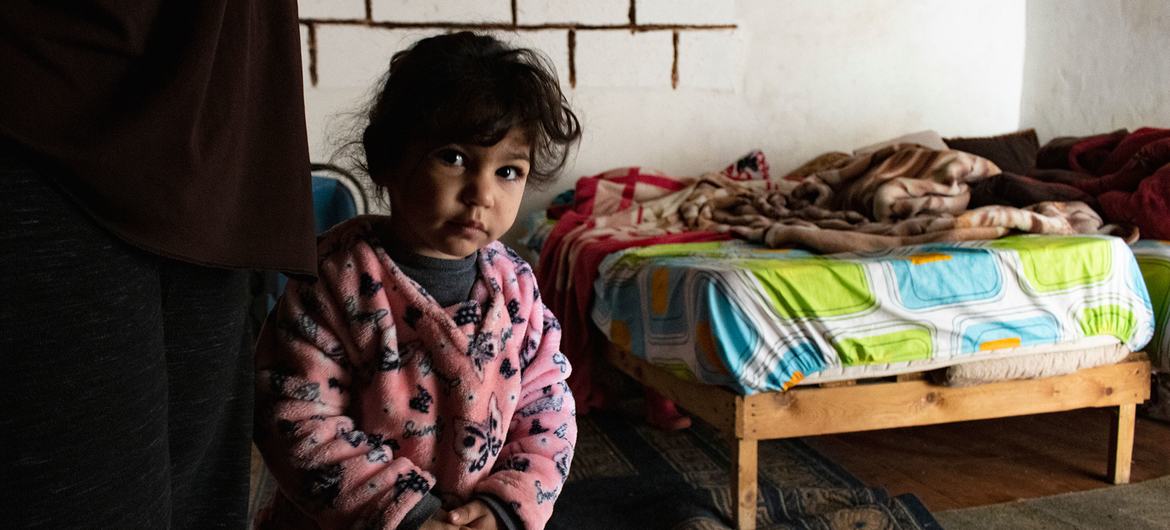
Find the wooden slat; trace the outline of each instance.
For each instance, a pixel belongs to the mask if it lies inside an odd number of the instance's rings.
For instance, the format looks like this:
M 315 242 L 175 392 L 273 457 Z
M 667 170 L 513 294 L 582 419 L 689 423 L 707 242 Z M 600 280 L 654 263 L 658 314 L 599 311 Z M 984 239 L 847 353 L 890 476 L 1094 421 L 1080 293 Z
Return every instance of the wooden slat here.
M 744 437 L 745 420 L 743 406 L 743 398 L 722 387 L 683 380 L 666 371 L 616 347 L 612 347 L 607 350 L 606 357 L 612 364 L 644 385 L 652 388 L 724 433 L 740 438 Z
M 756 526 L 758 487 L 758 440 L 731 439 L 733 473 L 731 483 L 734 504 L 734 516 L 736 525 L 739 530 L 754 530 Z
M 849 386 L 853 386 L 857 384 L 857 380 L 843 380 L 841 381 L 837 381 L 822 383 L 819 384 L 820 387 L 825 388 L 836 388 Z
M 1124 404 L 1118 407 L 1117 415 L 1111 420 L 1110 451 L 1108 462 L 1108 479 L 1114 484 L 1129 484 L 1132 459 L 1135 423 L 1136 419 L 1136 404 Z
M 1082 370 L 1072 374 L 1039 379 L 996 382 L 967 387 L 950 387 L 934 385 L 926 381 L 895 382 L 836 388 L 799 388 L 783 393 L 764 393 L 743 398 L 747 407 L 744 437 L 758 439 L 782 438 L 943 423 L 1070 410 L 1079 408 L 1116 406 L 1143 402 L 1149 397 L 1149 362 L 1142 356 L 1137 360 Z

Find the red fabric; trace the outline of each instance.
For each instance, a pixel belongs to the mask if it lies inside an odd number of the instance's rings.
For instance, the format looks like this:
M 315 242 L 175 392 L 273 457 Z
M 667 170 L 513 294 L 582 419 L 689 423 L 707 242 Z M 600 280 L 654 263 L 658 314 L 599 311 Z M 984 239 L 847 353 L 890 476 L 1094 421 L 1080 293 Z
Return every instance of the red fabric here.
M 1074 182 L 1075 187 L 1098 197 L 1101 212 L 1107 221 L 1114 223 L 1128 223 L 1138 227 L 1143 238 L 1170 239 L 1170 129 L 1142 128 L 1126 136 L 1111 149 L 1096 172 L 1088 172 L 1098 177 Z M 1098 136 L 1074 145 L 1073 150 L 1082 153 L 1099 148 L 1102 144 Z
M 1115 132 L 1103 134 L 1082 139 L 1071 147 L 1068 154 L 1068 169 L 1084 173 L 1095 174 L 1102 166 L 1110 153 L 1127 134 L 1124 130 Z
M 693 179 L 672 177 L 641 167 L 626 167 L 607 171 L 600 174 L 579 179 L 576 184 L 573 209 L 578 213 L 594 216 L 600 216 L 624 210 L 637 203 L 666 195 L 684 189 Z M 735 180 L 769 180 L 769 168 L 764 152 L 755 150 L 719 171 L 723 175 Z M 558 218 L 553 216 L 551 208 L 549 218 Z M 563 210 L 555 212 L 563 216 Z M 615 192 L 619 198 L 615 199 Z
M 608 254 L 632 247 L 658 244 L 730 240 L 729 234 L 703 231 L 688 232 L 636 239 L 609 238 L 590 242 L 583 247 L 574 261 L 570 284 L 563 290 L 555 288 L 560 275 L 558 253 L 567 251 L 566 236 L 583 225 L 592 223 L 591 217 L 577 212 L 566 212 L 558 222 L 546 240 L 539 263 L 538 278 L 546 304 L 560 320 L 562 327 L 562 350 L 573 368 L 568 383 L 574 395 L 579 415 L 601 405 L 601 396 L 592 377 L 592 369 L 595 356 L 600 354 L 606 346 L 606 338 L 595 327 L 590 316 L 593 297 L 593 284 L 598 274 L 598 267 Z
M 640 167 L 629 167 L 611 170 L 597 175 L 581 178 L 576 182 L 574 201 L 574 210 L 582 214 L 596 216 L 623 210 L 629 207 L 640 197 L 643 201 L 650 196 L 660 196 L 686 188 L 687 182 L 669 177 Z M 615 209 L 599 209 L 595 207 L 600 194 L 604 195 L 607 191 L 598 189 L 603 182 L 623 185 L 620 192 L 620 205 Z M 605 201 L 606 197 L 602 197 L 603 202 L 610 203 L 613 201 Z
M 720 173 L 734 180 L 769 180 L 770 176 L 770 168 L 762 151 L 755 150 L 723 169 Z
M 676 207 L 667 197 L 691 186 L 697 179 L 672 177 L 640 166 L 610 170 L 594 176 L 581 178 L 575 186 L 573 209 L 560 212 L 560 218 L 545 241 L 536 274 L 546 304 L 561 321 L 563 332 L 562 350 L 574 368 L 567 382 L 574 394 L 579 414 L 601 405 L 602 397 L 592 377 L 593 360 L 607 347 L 607 340 L 592 322 L 591 311 L 598 268 L 607 255 L 627 248 L 663 244 L 731 240 L 731 234 L 708 231 L 690 231 L 678 221 Z M 726 176 L 739 180 L 769 180 L 769 167 L 763 152 L 755 150 L 720 171 Z
M 1170 129 L 1141 128 L 1125 136 L 1115 146 L 1102 163 L 1095 173 L 1099 175 L 1107 175 L 1115 173 L 1127 166 L 1143 147 L 1155 141 L 1166 138 L 1170 138 Z

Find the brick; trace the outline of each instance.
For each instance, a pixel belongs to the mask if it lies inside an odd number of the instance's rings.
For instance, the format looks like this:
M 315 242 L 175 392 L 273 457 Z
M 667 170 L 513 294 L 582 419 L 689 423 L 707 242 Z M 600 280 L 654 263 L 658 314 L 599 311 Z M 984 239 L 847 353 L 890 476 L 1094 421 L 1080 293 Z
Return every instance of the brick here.
M 735 8 L 735 0 L 636 0 L 636 23 L 641 24 L 675 24 L 694 25 L 715 24 L 719 25 L 736 23 Z
M 735 30 L 684 30 L 679 32 L 678 66 L 679 76 L 679 88 L 695 88 L 731 92 L 737 91 L 741 82 L 744 63 L 743 43 Z
M 629 12 L 630 0 L 517 0 L 517 20 L 519 24 L 573 24 L 596 25 L 624 25 L 629 23 Z
M 419 39 L 444 33 L 442 29 L 389 29 L 360 26 L 319 24 L 316 29 L 318 88 L 370 88 L 388 69 L 390 60 L 393 54 L 408 47 Z
M 439 23 L 512 23 L 511 0 L 372 0 L 371 9 L 373 20 L 381 22 Z
M 365 0 L 298 0 L 299 15 L 301 19 L 338 20 L 366 20 Z
M 568 30 L 523 30 L 518 32 L 504 31 L 494 31 L 489 34 L 513 46 L 531 48 L 542 52 L 551 63 L 555 70 L 563 91 L 568 92 L 570 88 L 569 81 L 569 69 Z
M 668 31 L 657 31 L 633 33 L 622 30 L 581 30 L 576 33 L 576 78 L 578 87 L 670 87 L 673 56 L 672 33 Z

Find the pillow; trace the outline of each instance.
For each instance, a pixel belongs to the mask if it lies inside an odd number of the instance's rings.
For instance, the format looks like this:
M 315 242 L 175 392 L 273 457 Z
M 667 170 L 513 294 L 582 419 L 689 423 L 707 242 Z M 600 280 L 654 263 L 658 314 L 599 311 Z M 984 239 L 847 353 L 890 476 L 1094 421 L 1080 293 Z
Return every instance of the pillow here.
M 941 150 L 948 149 L 941 136 L 933 130 L 926 130 L 907 134 L 891 139 L 856 149 L 852 153 L 856 156 L 876 151 L 887 146 L 905 143 L 917 144 L 930 149 Z
M 1029 128 L 1024 130 L 995 136 L 964 138 L 948 138 L 944 140 L 948 148 L 969 153 L 988 159 L 1001 168 L 1004 172 L 1024 175 L 1035 166 L 1039 145 L 1038 139 L 1034 129 Z

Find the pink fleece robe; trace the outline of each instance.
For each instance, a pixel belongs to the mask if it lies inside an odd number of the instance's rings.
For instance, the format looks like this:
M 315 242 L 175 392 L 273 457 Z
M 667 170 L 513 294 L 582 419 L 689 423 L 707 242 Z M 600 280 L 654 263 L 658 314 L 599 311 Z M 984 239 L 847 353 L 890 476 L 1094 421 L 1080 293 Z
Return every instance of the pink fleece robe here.
M 565 382 L 571 368 L 559 349 L 560 325 L 542 302 L 530 265 L 497 241 L 479 251 L 479 275 L 469 301 L 443 309 L 391 261 L 377 237 L 378 217 L 364 216 L 334 228 L 319 243 L 319 279 L 315 282 L 292 281 L 264 328 L 257 346 L 257 443 L 280 486 L 282 497 L 273 506 L 272 520 L 307 527 L 306 515 L 321 528 L 393 528 L 430 491 L 449 509 L 485 493 L 509 504 L 527 528 L 543 528 L 568 473 L 577 433 L 574 402 Z

